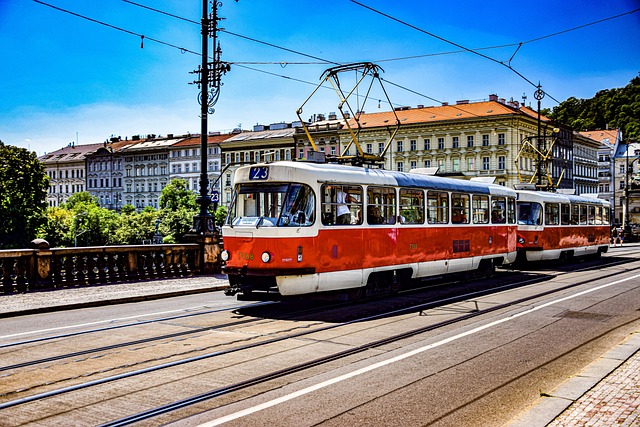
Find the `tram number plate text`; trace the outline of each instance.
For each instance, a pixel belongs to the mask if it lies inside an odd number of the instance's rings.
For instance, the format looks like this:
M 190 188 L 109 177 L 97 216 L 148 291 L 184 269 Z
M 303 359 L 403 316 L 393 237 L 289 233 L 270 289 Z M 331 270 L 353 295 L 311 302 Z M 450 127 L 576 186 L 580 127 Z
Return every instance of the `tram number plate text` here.
M 269 173 L 269 168 L 266 166 L 258 166 L 256 167 L 251 167 L 250 170 L 250 180 L 264 180 L 268 179 Z

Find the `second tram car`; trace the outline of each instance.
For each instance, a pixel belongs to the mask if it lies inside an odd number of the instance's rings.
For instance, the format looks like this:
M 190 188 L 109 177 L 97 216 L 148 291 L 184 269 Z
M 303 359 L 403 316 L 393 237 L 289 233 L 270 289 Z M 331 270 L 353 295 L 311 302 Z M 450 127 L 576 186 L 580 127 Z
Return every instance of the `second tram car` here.
M 514 262 L 517 254 L 516 231 L 516 191 L 504 186 L 411 173 L 406 173 L 341 165 L 297 162 L 277 162 L 239 167 L 235 174 L 235 192 L 223 230 L 225 249 L 222 254 L 230 284 L 226 293 L 250 300 L 258 292 L 273 292 L 285 296 L 334 291 L 348 292 L 352 297 L 395 291 L 403 280 L 476 270 L 489 274 L 497 266 Z
M 598 256 L 603 253 L 608 251 L 610 239 L 610 202 L 601 199 L 555 193 L 522 190 L 518 190 L 517 210 L 518 220 L 518 261 L 569 260 L 575 256 L 592 255 Z

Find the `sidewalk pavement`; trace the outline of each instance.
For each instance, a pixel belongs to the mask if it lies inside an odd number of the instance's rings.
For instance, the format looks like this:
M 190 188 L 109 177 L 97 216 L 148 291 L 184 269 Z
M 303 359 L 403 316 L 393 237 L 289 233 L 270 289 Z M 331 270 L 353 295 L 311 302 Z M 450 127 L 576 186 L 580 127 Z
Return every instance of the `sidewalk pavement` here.
M 508 424 L 508 427 L 541 427 L 608 426 L 640 426 L 640 331 L 638 331 L 585 368 L 582 372 L 563 383 L 552 393 L 542 395 L 537 403 Z
M 542 395 L 538 401 L 509 423 L 507 427 L 530 427 L 607 426 L 640 426 L 640 331 L 638 331 L 594 362 L 577 375 L 569 379 L 551 393 Z M 208 275 L 97 286 L 91 286 L 13 295 L 0 295 L 0 319 L 54 311 L 156 299 L 189 294 L 223 290 L 229 285 L 225 275 Z
M 229 286 L 226 275 L 218 274 L 216 275 L 203 275 L 174 278 L 160 279 L 104 285 L 95 285 L 26 293 L 22 294 L 0 295 L 0 319 L 10 317 L 80 308 L 110 305 L 127 302 L 132 302 L 165 298 L 169 297 L 222 290 Z

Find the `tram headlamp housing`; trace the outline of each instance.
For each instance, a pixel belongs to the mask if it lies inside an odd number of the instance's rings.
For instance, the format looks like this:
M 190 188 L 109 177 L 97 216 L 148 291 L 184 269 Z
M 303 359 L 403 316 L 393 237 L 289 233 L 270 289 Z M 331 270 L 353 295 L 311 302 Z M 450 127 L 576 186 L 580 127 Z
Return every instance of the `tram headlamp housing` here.
M 525 239 L 522 237 L 518 237 L 517 241 L 518 243 L 519 244 L 524 245 L 525 243 Z
M 227 262 L 230 258 L 230 254 L 227 250 L 223 250 L 220 255 L 221 260 Z
M 271 260 L 271 254 L 268 252 L 263 252 L 261 256 L 262 261 L 265 263 L 269 263 Z

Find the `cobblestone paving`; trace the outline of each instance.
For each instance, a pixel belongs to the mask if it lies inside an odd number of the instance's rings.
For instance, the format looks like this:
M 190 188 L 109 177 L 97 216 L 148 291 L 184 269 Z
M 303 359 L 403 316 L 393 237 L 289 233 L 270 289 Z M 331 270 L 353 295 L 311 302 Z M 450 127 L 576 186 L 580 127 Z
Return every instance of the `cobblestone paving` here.
M 548 427 L 603 426 L 640 426 L 640 352 L 636 352 L 632 357 L 575 402 L 561 415 L 548 425 Z

